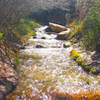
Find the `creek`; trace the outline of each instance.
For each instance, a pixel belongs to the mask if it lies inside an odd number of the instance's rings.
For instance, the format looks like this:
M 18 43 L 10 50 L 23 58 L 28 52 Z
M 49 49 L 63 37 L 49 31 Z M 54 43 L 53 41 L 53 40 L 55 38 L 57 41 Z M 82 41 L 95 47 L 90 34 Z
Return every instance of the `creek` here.
M 19 78 L 17 87 L 13 92 L 13 93 L 8 96 L 8 100 L 92 100 L 91 98 L 96 94 L 96 95 L 99 99 L 95 99 L 97 98 L 96 96 L 93 100 L 100 100 L 99 95 L 100 91 L 100 77 L 99 75 L 97 76 L 89 74 L 84 71 L 81 66 L 77 65 L 77 63 L 71 59 L 70 52 L 72 50 L 72 46 L 69 46 L 69 42 L 64 40 L 58 40 L 56 39 L 57 35 L 56 33 L 54 34 L 46 34 L 48 33 L 44 30 L 49 26 L 43 26 L 39 28 L 36 28 L 36 37 L 30 37 L 30 39 L 28 41 L 28 45 L 22 50 L 20 50 L 20 52 L 23 56 L 20 57 L 20 64 L 18 68 L 17 69 Z M 66 47 L 64 46 L 66 43 Z M 68 47 L 67 45 L 68 43 Z M 9 98 L 10 95 L 10 99 Z M 89 99 L 88 97 L 89 95 Z

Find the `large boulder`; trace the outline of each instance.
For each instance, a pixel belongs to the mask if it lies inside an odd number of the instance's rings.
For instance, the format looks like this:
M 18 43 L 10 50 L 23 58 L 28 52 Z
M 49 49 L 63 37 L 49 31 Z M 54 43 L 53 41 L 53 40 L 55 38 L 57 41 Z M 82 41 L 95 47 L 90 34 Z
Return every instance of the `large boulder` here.
M 66 40 L 67 37 L 70 32 L 70 28 L 67 28 L 66 31 L 63 31 L 59 33 L 58 32 L 57 39 L 62 40 Z
M 52 31 L 61 32 L 66 30 L 66 27 L 58 24 L 53 23 L 49 23 L 49 25 Z
M 59 33 L 58 32 L 58 36 L 64 36 L 69 33 L 66 32 L 68 31 L 63 31 Z
M 66 31 L 63 31 L 57 34 L 60 36 L 63 36 L 69 34 L 70 32 L 70 28 L 67 28 Z

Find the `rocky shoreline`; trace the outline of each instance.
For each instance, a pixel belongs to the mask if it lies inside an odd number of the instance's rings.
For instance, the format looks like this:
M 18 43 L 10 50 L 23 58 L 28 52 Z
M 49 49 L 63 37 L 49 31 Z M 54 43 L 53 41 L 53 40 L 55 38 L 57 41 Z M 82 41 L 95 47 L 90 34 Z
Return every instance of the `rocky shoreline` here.
M 0 100 L 5 100 L 7 94 L 8 94 L 15 88 L 17 84 L 17 80 L 18 78 L 17 77 L 17 73 L 16 72 L 12 67 L 12 66 L 2 61 L 0 61 Z
M 87 50 L 80 45 L 81 44 L 77 42 L 75 43 L 72 41 L 74 40 L 69 40 L 71 45 L 69 46 L 73 46 L 72 47 L 75 51 L 79 53 L 79 54 L 86 66 L 87 68 L 87 66 L 89 67 L 85 70 L 89 69 L 91 69 L 86 72 L 88 72 L 92 71 L 93 74 L 100 74 L 100 61 L 99 57 L 100 59 L 100 54 L 99 53 L 95 51 L 91 51 Z M 61 25 L 56 24 L 52 23 L 49 23 L 50 28 L 51 26 L 52 31 L 59 31 L 57 37 L 58 40 L 66 40 L 66 37 L 67 39 L 69 35 L 71 30 L 69 29 L 71 28 L 67 28 Z
M 89 51 L 84 49 L 86 48 L 83 48 L 83 47 L 78 44 L 80 43 L 74 43 L 76 44 L 72 44 L 72 47 L 73 49 L 71 53 L 72 58 L 81 66 L 82 66 L 85 71 L 89 73 L 95 74 L 96 75 L 100 74 L 100 70 L 99 63 L 97 66 L 98 60 L 99 62 L 99 57 L 96 57 L 99 55 L 95 52 L 97 51 Z M 73 51 L 73 55 L 72 53 Z M 94 59 L 95 57 L 95 61 Z

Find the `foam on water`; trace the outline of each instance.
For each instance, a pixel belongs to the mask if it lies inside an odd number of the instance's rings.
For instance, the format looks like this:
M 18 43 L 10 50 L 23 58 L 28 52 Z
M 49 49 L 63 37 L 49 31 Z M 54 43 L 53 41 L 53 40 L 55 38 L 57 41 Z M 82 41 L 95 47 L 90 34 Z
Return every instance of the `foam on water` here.
M 63 49 L 63 44 L 67 42 L 65 41 L 60 41 L 55 39 L 56 36 L 54 37 L 51 35 L 46 34 L 45 29 L 48 27 L 46 26 L 43 27 L 39 28 L 36 29 L 37 33 L 37 39 L 33 39 L 33 37 L 32 36 L 29 40 L 29 45 L 25 47 L 27 48 L 25 50 L 21 50 L 21 53 L 24 53 L 28 55 L 33 55 L 33 58 L 30 57 L 26 59 L 21 59 L 20 62 L 20 66 L 18 69 L 19 73 L 23 76 L 19 79 L 19 83 L 23 82 L 22 83 L 24 84 L 19 84 L 17 88 L 18 89 L 22 88 L 23 90 L 24 91 L 26 90 L 24 89 L 30 88 L 32 89 L 32 93 L 29 94 L 30 98 L 37 96 L 43 100 L 52 100 L 50 94 L 57 91 L 64 92 L 71 94 L 83 92 L 94 91 L 99 91 L 100 93 L 100 76 L 96 76 L 89 74 L 88 74 L 79 66 L 74 62 L 70 56 L 70 52 L 72 49 L 72 47 L 64 48 Z M 25 92 L 19 96 L 22 98 L 24 98 L 20 100 L 26 100 L 25 93 Z M 40 45 L 44 47 L 45 48 L 36 48 L 36 45 Z M 41 39 L 41 37 L 45 37 L 47 39 Z M 37 54 L 39 56 L 41 56 L 36 58 Z M 19 100 L 21 99 L 16 99 Z M 31 100 L 33 99 L 28 99 Z M 35 58 L 34 56 L 35 54 Z M 34 98 L 33 100 L 35 100 Z M 37 98 L 36 100 L 38 100 Z

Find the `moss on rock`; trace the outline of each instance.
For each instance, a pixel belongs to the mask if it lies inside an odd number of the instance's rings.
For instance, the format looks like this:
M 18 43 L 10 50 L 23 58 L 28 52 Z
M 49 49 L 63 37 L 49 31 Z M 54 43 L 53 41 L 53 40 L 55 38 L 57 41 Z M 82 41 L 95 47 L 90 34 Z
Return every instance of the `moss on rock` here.
M 96 68 L 95 68 L 92 66 L 88 66 L 81 57 L 78 52 L 73 49 L 72 48 L 71 54 L 72 58 L 80 65 L 84 68 L 83 69 L 94 74 L 97 72 Z

